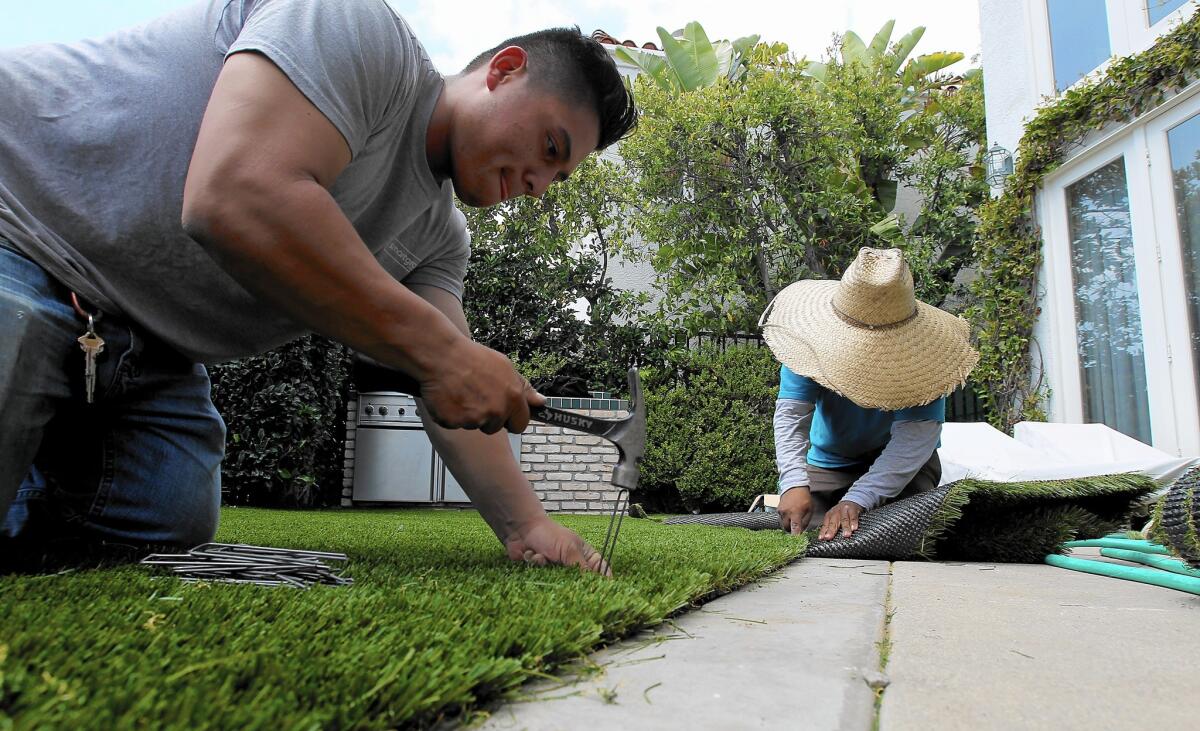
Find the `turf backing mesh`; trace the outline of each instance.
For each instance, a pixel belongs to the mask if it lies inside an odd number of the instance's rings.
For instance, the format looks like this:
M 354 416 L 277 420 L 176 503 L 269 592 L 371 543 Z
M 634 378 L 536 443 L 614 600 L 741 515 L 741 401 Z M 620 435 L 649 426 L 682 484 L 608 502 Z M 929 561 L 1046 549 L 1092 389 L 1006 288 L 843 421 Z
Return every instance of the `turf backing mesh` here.
M 1197 530 L 1200 520 L 1200 500 L 1197 500 L 1197 488 L 1200 484 L 1200 468 L 1194 468 L 1186 473 L 1173 484 L 1160 503 L 1158 521 L 1158 539 L 1193 567 L 1200 568 L 1200 535 Z
M 720 513 L 677 516 L 665 520 L 663 524 L 674 525 L 706 525 L 726 527 L 739 527 L 751 530 L 780 529 L 780 520 L 777 513 L 771 512 L 737 512 L 735 513 Z
M 807 557 L 895 560 L 932 559 L 1040 563 L 1046 554 L 1058 552 L 1063 542 L 1077 538 L 1099 536 L 1128 525 L 1131 513 L 1156 484 L 1143 475 L 1126 474 L 1064 480 L 1003 483 L 967 479 L 884 505 L 861 515 L 859 528 L 853 535 L 820 542 L 810 528 Z M 726 513 L 671 518 L 665 524 L 701 524 L 759 529 L 780 529 L 777 513 Z

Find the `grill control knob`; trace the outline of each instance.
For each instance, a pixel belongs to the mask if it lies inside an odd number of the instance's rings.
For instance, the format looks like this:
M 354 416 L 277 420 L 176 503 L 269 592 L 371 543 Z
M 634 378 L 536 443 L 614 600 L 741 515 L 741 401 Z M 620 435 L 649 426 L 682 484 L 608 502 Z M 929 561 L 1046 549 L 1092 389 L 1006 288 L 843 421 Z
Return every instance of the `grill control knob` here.
M 399 407 L 398 414 L 401 415 L 405 415 L 406 411 L 405 408 L 401 407 L 400 409 Z
M 371 405 L 366 405 L 364 409 L 364 413 L 368 415 L 370 415 L 374 413 L 374 407 Z
M 379 409 L 379 414 L 382 416 L 386 416 L 388 413 L 388 408 L 385 406 L 381 406 Z

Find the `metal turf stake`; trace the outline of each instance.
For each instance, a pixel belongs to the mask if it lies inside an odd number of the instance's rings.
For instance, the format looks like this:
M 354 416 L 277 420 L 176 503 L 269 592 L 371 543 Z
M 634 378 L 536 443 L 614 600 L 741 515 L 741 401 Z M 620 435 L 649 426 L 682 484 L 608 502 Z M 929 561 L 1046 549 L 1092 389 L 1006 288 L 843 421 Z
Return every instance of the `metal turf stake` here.
M 608 568 L 611 574 L 617 540 L 622 523 L 624 514 L 628 505 L 629 491 L 625 488 L 620 488 L 610 517 L 610 521 L 601 553 L 602 561 Z

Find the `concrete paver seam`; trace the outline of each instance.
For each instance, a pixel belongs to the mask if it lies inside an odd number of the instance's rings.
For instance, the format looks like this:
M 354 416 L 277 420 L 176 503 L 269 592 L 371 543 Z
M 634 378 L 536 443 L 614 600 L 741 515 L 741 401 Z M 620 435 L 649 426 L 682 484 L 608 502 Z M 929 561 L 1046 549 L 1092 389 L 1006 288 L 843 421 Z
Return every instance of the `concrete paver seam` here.
M 894 562 L 888 562 L 888 581 L 883 604 L 883 614 L 879 633 L 880 639 L 876 644 L 878 652 L 878 673 L 866 673 L 863 679 L 872 689 L 875 694 L 875 699 L 872 724 L 872 730 L 876 731 L 880 728 L 883 699 L 890 681 L 886 673 L 891 650 L 891 624 L 895 611 L 892 600 L 892 596 L 894 577 Z

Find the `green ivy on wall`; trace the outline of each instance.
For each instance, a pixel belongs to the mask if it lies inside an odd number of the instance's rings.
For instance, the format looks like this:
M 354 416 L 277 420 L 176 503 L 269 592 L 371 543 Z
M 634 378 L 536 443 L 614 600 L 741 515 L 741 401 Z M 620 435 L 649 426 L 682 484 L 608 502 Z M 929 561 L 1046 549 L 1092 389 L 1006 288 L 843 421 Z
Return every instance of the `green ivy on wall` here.
M 1042 256 L 1042 236 L 1034 222 L 1033 207 L 1043 178 L 1061 164 L 1067 152 L 1091 133 L 1113 123 L 1126 122 L 1157 106 L 1170 94 L 1183 88 L 1200 72 L 1200 13 L 1196 13 L 1142 53 L 1114 60 L 1100 79 L 1068 89 L 1057 101 L 1041 109 L 1026 126 L 1017 151 L 1016 171 L 1006 180 L 1003 194 L 980 208 L 980 235 L 975 251 L 979 275 L 972 287 L 976 303 L 967 311 L 977 333 L 980 362 L 972 375 L 993 425 L 1007 432 L 1019 420 L 1045 418 L 1041 410 L 1046 390 L 1032 383 L 1031 336 L 1038 313 L 1037 278 Z

